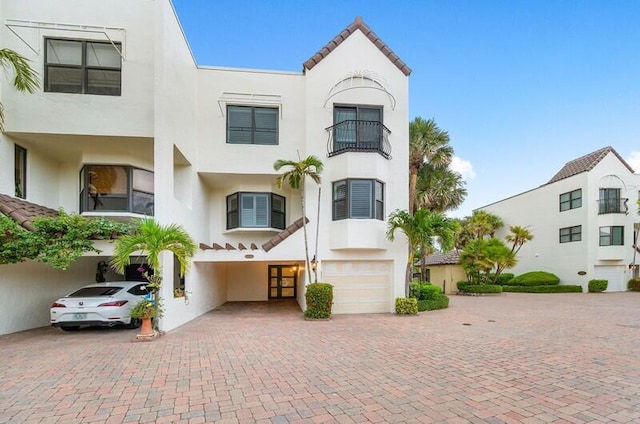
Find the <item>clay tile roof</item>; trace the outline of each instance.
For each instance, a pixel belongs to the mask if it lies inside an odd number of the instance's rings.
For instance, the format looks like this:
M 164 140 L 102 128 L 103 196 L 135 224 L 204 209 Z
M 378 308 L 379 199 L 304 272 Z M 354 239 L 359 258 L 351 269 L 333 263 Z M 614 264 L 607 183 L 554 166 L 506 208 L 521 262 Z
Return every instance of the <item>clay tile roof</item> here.
M 459 264 L 459 253 L 456 249 L 452 251 L 443 253 L 437 252 L 427 256 L 426 255 L 425 262 L 426 265 L 452 265 Z
M 213 248 L 204 243 L 199 243 L 199 248 L 203 250 L 209 250 Z
M 32 203 L 22 199 L 13 197 L 5 194 L 0 194 L 0 212 L 6 215 L 28 230 L 32 231 L 36 230 L 31 221 L 35 218 L 42 217 L 50 217 L 57 216 L 58 212 L 53 209 Z
M 300 218 L 280 232 L 273 237 L 268 241 L 262 245 L 263 250 L 267 252 L 269 251 L 287 238 L 292 234 L 298 230 L 303 227 L 302 218 Z M 305 222 L 308 223 L 309 219 L 305 217 Z
M 322 48 L 313 56 L 303 64 L 303 69 L 310 70 L 321 61 L 346 39 L 358 29 L 406 76 L 410 76 L 411 69 L 363 22 L 362 17 L 357 17 L 346 29 L 341 32 L 332 40 Z
M 635 172 L 631 167 L 610 145 L 566 163 L 547 183 L 548 184 L 585 172 L 589 171 L 592 169 L 610 152 L 616 155 L 621 162 L 633 173 Z

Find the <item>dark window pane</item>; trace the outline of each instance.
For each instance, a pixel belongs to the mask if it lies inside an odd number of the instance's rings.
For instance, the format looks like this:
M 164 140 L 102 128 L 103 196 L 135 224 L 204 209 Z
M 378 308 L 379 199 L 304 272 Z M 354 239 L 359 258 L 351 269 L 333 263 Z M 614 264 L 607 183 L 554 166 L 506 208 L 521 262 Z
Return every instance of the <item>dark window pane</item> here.
M 254 144 L 271 145 L 277 145 L 278 141 L 277 136 L 278 136 L 277 131 L 273 130 L 259 130 L 257 129 L 255 133 Z
M 96 67 L 121 68 L 121 56 L 111 43 L 103 43 L 87 42 L 86 53 L 87 56 L 86 61 L 87 66 Z M 119 49 L 121 45 L 117 45 Z
M 144 214 L 144 215 L 153 216 L 154 214 L 154 195 L 142 192 L 133 191 L 133 213 Z
M 96 297 L 111 296 L 122 290 L 122 287 L 85 287 L 87 288 L 82 288 L 71 294 L 66 297 Z
M 104 196 L 96 194 L 97 195 L 90 195 L 89 202 L 89 211 L 129 211 L 129 199 L 125 197 Z
M 78 68 L 61 68 L 49 66 L 47 69 L 47 84 L 44 91 L 51 92 L 74 93 L 82 93 L 82 70 Z
M 100 195 L 119 194 L 126 195 L 128 191 L 128 167 L 121 166 L 101 165 L 90 165 L 88 168 L 89 189 L 90 195 L 96 194 Z
M 91 94 L 108 95 L 112 95 L 117 96 L 121 94 L 121 71 L 117 70 L 101 70 L 89 69 L 87 72 L 87 93 Z
M 15 145 L 14 153 L 15 155 L 14 159 L 15 163 L 15 171 L 14 176 L 15 180 L 15 196 L 21 198 L 26 198 L 26 177 L 27 155 L 27 150 L 17 145 Z

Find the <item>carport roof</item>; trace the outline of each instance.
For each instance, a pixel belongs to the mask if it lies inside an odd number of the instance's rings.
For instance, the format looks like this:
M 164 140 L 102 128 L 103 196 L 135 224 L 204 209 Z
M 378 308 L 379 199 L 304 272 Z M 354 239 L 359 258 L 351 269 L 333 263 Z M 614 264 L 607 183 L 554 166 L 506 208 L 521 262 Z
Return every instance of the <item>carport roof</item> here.
M 53 217 L 58 215 L 57 211 L 53 209 L 26 201 L 26 200 L 14 197 L 4 194 L 0 194 L 0 212 L 11 218 L 24 228 L 30 231 L 35 231 L 36 229 L 32 223 L 32 219 L 42 217 Z
M 459 264 L 459 253 L 457 250 L 453 250 L 453 251 L 441 253 L 442 252 L 437 252 L 426 256 L 425 261 L 425 265 L 454 265 Z

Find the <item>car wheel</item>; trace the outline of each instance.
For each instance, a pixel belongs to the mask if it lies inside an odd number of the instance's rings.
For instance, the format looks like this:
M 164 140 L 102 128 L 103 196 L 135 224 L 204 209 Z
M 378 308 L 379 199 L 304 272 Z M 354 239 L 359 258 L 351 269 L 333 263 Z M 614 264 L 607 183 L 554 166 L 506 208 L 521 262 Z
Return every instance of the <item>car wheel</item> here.
M 141 323 L 141 319 L 135 318 L 131 318 L 130 322 L 126 327 L 130 329 L 135 329 L 140 327 L 142 322 Z
M 64 331 L 78 331 L 80 327 L 81 326 L 61 326 L 60 329 Z

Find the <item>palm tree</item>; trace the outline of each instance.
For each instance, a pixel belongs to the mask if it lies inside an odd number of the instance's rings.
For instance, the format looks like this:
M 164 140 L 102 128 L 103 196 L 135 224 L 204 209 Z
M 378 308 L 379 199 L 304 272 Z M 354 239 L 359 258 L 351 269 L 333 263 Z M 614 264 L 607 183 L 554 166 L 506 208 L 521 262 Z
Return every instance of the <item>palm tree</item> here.
M 452 170 L 447 167 L 435 167 L 427 162 L 419 171 L 417 180 L 415 204 L 417 208 L 426 208 L 434 211 L 443 212 L 456 209 L 463 203 L 467 193 L 464 181 L 461 174 Z
M 468 243 L 460 253 L 460 263 L 464 270 L 470 283 L 480 284 L 484 281 L 488 281 L 490 272 L 495 268 L 497 269 L 493 280 L 497 281 L 499 273 L 503 270 L 514 266 L 517 262 L 514 254 L 501 240 L 494 238 L 485 239 L 483 238 L 477 238 Z
M 440 129 L 433 118 L 426 120 L 420 117 L 416 117 L 409 125 L 409 131 L 410 135 L 409 146 L 409 212 L 412 213 L 415 211 L 416 190 L 418 174 L 426 162 L 434 167 L 447 167 L 451 161 L 453 154 L 453 148 L 448 144 L 450 140 L 447 132 Z
M 468 229 L 477 239 L 483 238 L 486 236 L 493 237 L 496 231 L 501 228 L 504 224 L 501 218 L 496 215 L 490 213 L 483 210 L 477 210 L 472 213 L 472 215 L 467 222 Z
M 409 248 L 405 279 L 405 296 L 407 296 L 409 291 L 409 284 L 411 280 L 411 271 L 414 261 L 416 251 L 419 249 L 422 255 L 429 251 L 433 251 L 434 245 L 433 246 L 434 238 L 438 238 L 440 244 L 443 249 L 448 250 L 452 247 L 457 226 L 454 221 L 450 220 L 440 213 L 430 211 L 426 209 L 418 209 L 413 215 L 405 210 L 396 210 L 389 217 L 387 231 L 387 238 L 394 242 L 396 229 L 402 231 L 408 239 Z
M 180 264 L 180 276 L 184 275 L 189 269 L 193 256 L 198 248 L 186 230 L 181 226 L 176 224 L 162 225 L 152 218 L 146 218 L 137 222 L 131 234 L 121 236 L 116 240 L 111 265 L 119 273 L 124 273 L 125 267 L 131 263 L 131 256 L 137 252 L 141 255 L 146 255 L 146 261 L 153 271 L 151 275 L 146 275 L 149 282 L 148 286 L 153 294 L 155 301 L 154 306 L 158 312 L 160 304 L 159 294 L 162 281 L 162 274 L 160 260 L 160 254 L 164 251 L 172 252 Z
M 13 85 L 18 91 L 32 93 L 39 87 L 39 83 L 37 74 L 29 65 L 29 60 L 12 50 L 4 48 L 6 49 L 0 49 L 0 64 L 5 70 L 10 67 L 14 69 L 15 76 L 13 80 Z M 0 102 L 0 132 L 4 132 L 4 107 Z
M 523 245 L 534 238 L 533 234 L 525 227 L 517 226 L 510 226 L 509 230 L 510 230 L 509 234 L 505 237 L 506 241 L 512 244 L 512 248 L 511 251 L 515 254 L 517 254 Z
M 316 156 L 309 156 L 304 159 L 297 162 L 289 160 L 277 160 L 273 165 L 275 170 L 278 171 L 285 166 L 290 168 L 276 179 L 276 186 L 280 189 L 285 181 L 286 181 L 290 188 L 300 191 L 303 231 L 304 235 L 306 268 L 308 272 L 308 282 L 312 280 L 308 246 L 308 238 L 306 224 L 305 197 L 305 183 L 306 177 L 311 178 L 316 184 L 320 184 L 321 180 L 321 175 L 324 165 Z

